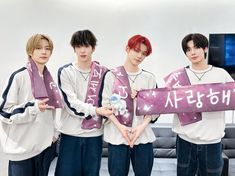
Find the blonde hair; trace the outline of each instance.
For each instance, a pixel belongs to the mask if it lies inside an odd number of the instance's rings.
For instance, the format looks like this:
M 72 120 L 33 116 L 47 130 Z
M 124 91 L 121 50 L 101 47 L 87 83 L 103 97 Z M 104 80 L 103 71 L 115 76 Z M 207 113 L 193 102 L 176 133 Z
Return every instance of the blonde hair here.
M 42 34 L 36 34 L 32 36 L 31 36 L 28 41 L 26 47 L 26 51 L 29 58 L 30 58 L 34 51 L 39 45 L 42 39 L 44 39 L 48 41 L 51 53 L 52 53 L 53 49 L 53 43 L 51 39 L 46 35 Z

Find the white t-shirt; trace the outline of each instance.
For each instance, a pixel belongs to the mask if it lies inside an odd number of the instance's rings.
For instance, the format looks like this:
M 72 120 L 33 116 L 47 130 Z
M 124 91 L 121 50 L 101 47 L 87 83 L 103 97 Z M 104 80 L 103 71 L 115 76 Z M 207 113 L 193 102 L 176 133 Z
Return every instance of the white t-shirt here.
M 141 70 L 135 73 L 127 73 L 131 89 L 139 90 L 144 89 L 149 89 L 156 88 L 156 81 L 154 75 L 150 73 L 143 70 Z M 114 124 L 109 120 L 108 119 L 104 126 L 104 140 L 109 143 L 116 145 L 124 144 L 128 145 L 128 144 L 120 132 Z M 115 80 L 115 76 L 110 70 L 106 75 L 104 84 L 103 97 L 102 105 L 109 105 L 109 98 L 111 97 L 112 93 L 113 85 Z M 136 140 L 135 145 L 148 143 L 151 142 L 155 141 L 155 136 L 153 132 L 150 123 L 145 129 L 138 139 Z M 144 116 L 136 116 L 134 112 L 132 127 L 134 127 L 142 123 L 143 121 Z M 136 109 L 136 102 L 134 99 L 134 109 Z M 155 120 L 157 116 L 152 116 L 152 119 Z
M 66 134 L 79 137 L 92 137 L 99 136 L 103 134 L 103 126 L 99 129 L 95 128 L 90 130 L 84 129 L 81 128 L 82 121 L 89 115 L 93 116 L 97 114 L 95 111 L 96 107 L 91 104 L 85 103 L 85 101 L 87 90 L 90 73 L 90 69 L 86 70 L 82 70 L 77 67 L 75 63 L 71 63 L 60 68 L 58 72 L 58 83 L 59 81 L 58 87 L 62 90 L 62 94 L 64 99 L 64 104 L 65 108 L 62 110 L 61 115 L 57 119 L 57 125 L 60 132 Z
M 225 122 L 225 112 L 223 111 L 218 111 L 214 112 L 202 112 L 202 120 L 195 123 L 183 126 L 181 126 L 179 121 L 177 115 L 174 115 L 173 124 L 173 131 L 177 133 L 183 139 L 192 143 L 199 144 L 207 144 L 220 142 L 222 137 L 224 136 Z M 227 71 L 221 68 L 215 67 L 210 65 L 207 69 L 199 71 L 198 70 L 194 70 L 191 66 L 188 68 L 186 68 L 186 72 L 189 78 L 191 85 L 202 84 L 215 83 L 219 83 L 232 82 L 234 81 Z M 197 76 L 195 74 L 196 72 Z M 201 80 L 198 79 L 201 78 Z

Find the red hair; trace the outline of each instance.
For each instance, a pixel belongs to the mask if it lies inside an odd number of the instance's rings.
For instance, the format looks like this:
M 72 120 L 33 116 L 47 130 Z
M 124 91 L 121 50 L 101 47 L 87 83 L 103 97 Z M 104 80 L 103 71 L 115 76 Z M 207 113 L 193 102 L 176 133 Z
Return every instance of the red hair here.
M 139 48 L 141 43 L 145 45 L 146 45 L 147 49 L 146 54 L 146 56 L 148 56 L 152 53 L 152 49 L 150 41 L 146 37 L 139 35 L 135 35 L 129 39 L 127 45 L 130 49 L 132 49 Z

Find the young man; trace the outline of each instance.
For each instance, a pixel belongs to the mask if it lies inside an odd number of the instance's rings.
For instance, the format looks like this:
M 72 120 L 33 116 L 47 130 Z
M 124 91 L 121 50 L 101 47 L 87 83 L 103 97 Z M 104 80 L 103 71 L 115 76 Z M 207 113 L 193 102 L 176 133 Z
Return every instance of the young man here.
M 28 65 L 16 71 L 11 75 L 3 92 L 0 109 L 0 123 L 2 132 L 1 135 L 1 140 L 4 153 L 10 158 L 8 172 L 9 176 L 47 176 L 50 164 L 53 157 L 53 153 L 51 145 L 55 136 L 54 125 L 55 108 L 62 108 L 62 104 L 60 95 L 55 83 L 54 82 L 50 73 L 45 65 L 48 61 L 53 51 L 53 44 L 51 40 L 48 36 L 41 34 L 34 35 L 28 40 L 26 48 L 28 56 Z
M 104 84 L 103 99 L 103 105 L 110 105 L 116 106 L 113 102 L 114 100 L 118 100 L 124 104 L 121 109 L 125 109 L 123 111 L 115 112 L 115 115 L 108 116 L 108 120 L 105 124 L 104 129 L 104 139 L 108 144 L 108 168 L 110 176 L 127 176 L 129 171 L 130 161 L 132 162 L 133 169 L 136 176 L 150 176 L 153 163 L 153 149 L 152 142 L 156 139 L 149 123 L 157 117 L 145 116 L 136 116 L 135 111 L 136 101 L 135 97 L 137 93 L 136 90 L 156 88 L 156 83 L 154 75 L 142 69 L 139 66 L 145 58 L 151 54 L 152 50 L 150 42 L 146 37 L 139 35 L 135 35 L 129 39 L 126 48 L 127 56 L 124 65 L 116 68 L 107 73 Z
M 225 121 L 225 111 L 218 111 L 216 112 L 202 112 L 201 116 L 202 119 L 194 123 L 182 126 L 179 120 L 177 115 L 174 116 L 173 125 L 173 131 L 178 134 L 177 141 L 177 176 L 193 176 L 197 173 L 202 176 L 207 175 L 220 176 L 222 171 L 223 165 L 222 152 L 221 139 L 224 135 Z M 189 83 L 193 85 L 199 84 L 218 83 L 232 82 L 234 80 L 232 78 L 224 69 L 215 67 L 207 64 L 206 60 L 206 56 L 208 51 L 208 41 L 206 37 L 201 34 L 187 34 L 182 41 L 182 48 L 185 54 L 191 63 L 191 65 L 185 68 L 185 73 L 189 79 Z
M 70 64 L 68 64 L 60 68 L 58 72 L 58 83 L 64 99 L 65 107 L 59 120 L 60 121 L 59 128 L 61 135 L 59 154 L 55 176 L 81 176 L 85 175 L 94 176 L 99 176 L 99 172 L 101 160 L 102 148 L 102 137 L 103 133 L 102 116 L 110 116 L 114 111 L 104 107 L 100 107 L 101 103 L 101 95 L 103 87 L 103 80 L 108 68 L 101 66 L 96 62 L 92 61 L 92 55 L 95 50 L 97 40 L 92 32 L 88 30 L 82 30 L 74 33 L 71 39 L 71 44 L 76 54 L 76 61 Z

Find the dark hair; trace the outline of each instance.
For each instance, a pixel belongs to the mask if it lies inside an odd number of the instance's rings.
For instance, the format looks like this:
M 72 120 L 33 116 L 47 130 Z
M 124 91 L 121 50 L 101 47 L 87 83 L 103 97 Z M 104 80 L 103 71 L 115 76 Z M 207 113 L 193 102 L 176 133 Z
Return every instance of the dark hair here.
M 89 45 L 94 49 L 96 45 L 97 40 L 94 34 L 89 30 L 81 30 L 76 32 L 72 35 L 72 37 L 70 43 L 73 48 L 83 46 L 89 46 Z
M 152 50 L 151 44 L 149 40 L 147 40 L 149 39 L 141 35 L 135 35 L 131 37 L 128 41 L 127 46 L 131 49 L 138 47 L 139 48 L 141 43 L 144 43 L 142 44 L 146 45 L 147 49 L 147 53 L 146 56 L 149 56 L 151 54 Z
M 194 44 L 197 48 L 201 48 L 204 49 L 208 47 L 208 41 L 207 37 L 204 36 L 204 35 L 197 33 L 193 34 L 189 34 L 184 37 L 181 44 L 182 44 L 182 48 L 185 54 L 186 54 L 186 52 L 188 49 L 188 42 L 192 40 Z M 205 59 L 206 57 L 206 52 L 205 54 Z

